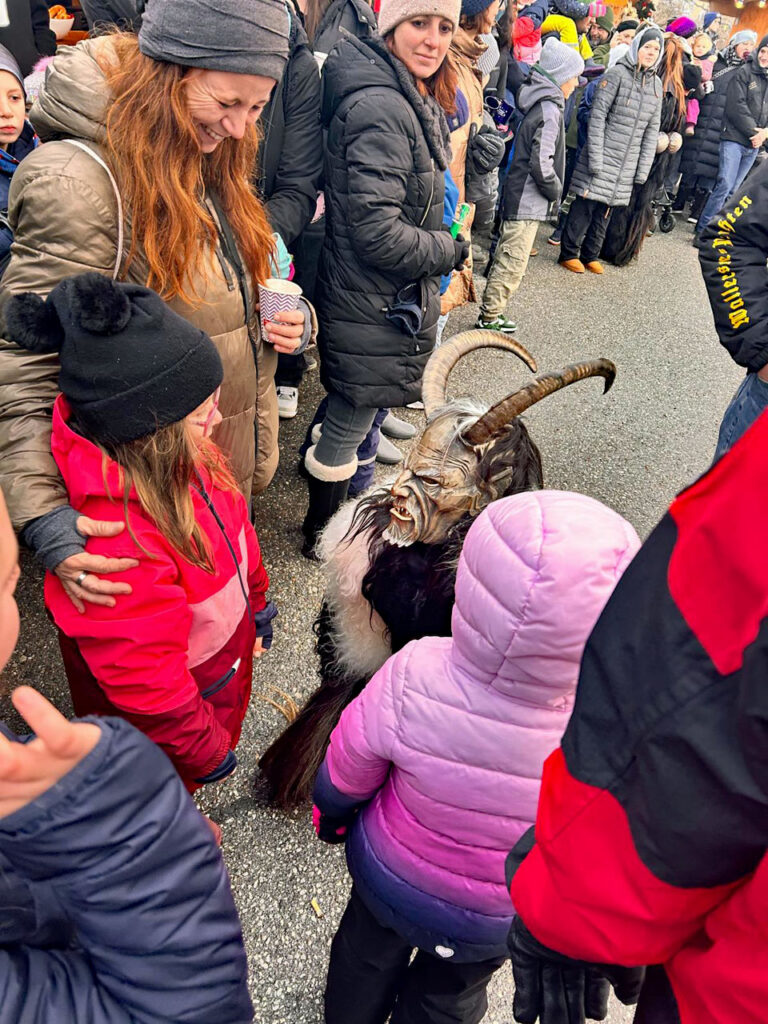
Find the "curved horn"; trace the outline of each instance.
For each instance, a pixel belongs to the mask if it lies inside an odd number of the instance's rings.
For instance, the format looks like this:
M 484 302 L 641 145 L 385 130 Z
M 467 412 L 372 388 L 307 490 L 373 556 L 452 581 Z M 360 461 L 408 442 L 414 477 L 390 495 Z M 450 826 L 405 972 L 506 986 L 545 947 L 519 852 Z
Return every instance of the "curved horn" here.
M 503 349 L 516 355 L 527 365 L 532 372 L 536 372 L 537 366 L 535 359 L 519 342 L 501 335 L 494 331 L 478 329 L 463 332 L 445 342 L 433 352 L 424 371 L 422 385 L 422 395 L 427 418 L 438 408 L 446 404 L 446 397 L 448 377 L 458 361 L 467 354 L 478 349 L 489 348 Z
M 521 414 L 534 404 L 550 394 L 583 379 L 601 375 L 605 380 L 604 394 L 612 386 L 616 372 L 616 366 L 609 360 L 601 358 L 594 360 L 569 365 L 559 372 L 542 375 L 496 404 L 464 433 L 463 439 L 471 445 L 480 445 L 492 439 L 513 419 Z

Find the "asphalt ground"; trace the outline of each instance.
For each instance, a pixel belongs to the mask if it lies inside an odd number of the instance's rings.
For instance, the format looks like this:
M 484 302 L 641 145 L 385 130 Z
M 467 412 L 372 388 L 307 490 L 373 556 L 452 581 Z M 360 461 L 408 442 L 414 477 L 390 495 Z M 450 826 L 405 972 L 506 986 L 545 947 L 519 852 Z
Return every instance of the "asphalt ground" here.
M 623 270 L 607 267 L 604 276 L 574 275 L 556 265 L 557 250 L 545 243 L 548 230 L 539 231 L 538 253 L 508 311 L 518 324 L 517 338 L 537 357 L 541 371 L 590 357 L 607 356 L 619 367 L 615 387 L 603 398 L 599 380 L 583 382 L 545 400 L 524 417 L 542 452 L 547 486 L 585 492 L 607 503 L 631 521 L 642 536 L 647 535 L 676 492 L 702 472 L 712 459 L 720 418 L 742 374 L 718 344 L 688 225 L 679 222 L 674 233 L 650 237 L 638 261 Z M 257 527 L 272 582 L 271 595 L 280 607 L 274 649 L 256 665 L 253 697 L 238 750 L 239 767 L 234 776 L 200 796 L 200 806 L 223 826 L 225 854 L 247 944 L 256 1021 L 260 1024 L 319 1024 L 329 944 L 345 904 L 350 885 L 341 847 L 328 847 L 315 839 L 308 810 L 285 815 L 266 806 L 256 778 L 258 757 L 286 722 L 267 698 L 276 699 L 275 687 L 301 702 L 317 684 L 311 626 L 323 593 L 322 570 L 299 556 L 299 525 L 305 509 L 306 489 L 296 470 L 296 450 L 322 391 L 317 373 L 308 373 L 303 384 L 299 415 L 281 426 L 281 465 L 273 484 L 257 503 Z M 36 686 L 65 711 L 71 711 L 56 641 L 42 603 L 42 573 L 26 556 L 18 595 L 22 618 L 21 641 L 5 676 L 5 687 L 23 682 Z M 513 356 L 478 352 L 464 359 L 452 376 L 451 393 L 498 399 L 526 380 L 528 372 Z M 487 1024 L 512 1024 L 512 974 L 506 965 L 491 984 Z M 474 325 L 477 306 L 467 306 L 451 315 L 445 337 Z M 631 1020 L 631 1012 L 613 1005 L 610 1020 L 615 1024 Z M 6 698 L 0 705 L 2 718 L 17 725 Z M 407 409 L 402 414 L 418 425 L 421 414 Z M 322 911 L 319 918 L 311 906 L 313 897 Z

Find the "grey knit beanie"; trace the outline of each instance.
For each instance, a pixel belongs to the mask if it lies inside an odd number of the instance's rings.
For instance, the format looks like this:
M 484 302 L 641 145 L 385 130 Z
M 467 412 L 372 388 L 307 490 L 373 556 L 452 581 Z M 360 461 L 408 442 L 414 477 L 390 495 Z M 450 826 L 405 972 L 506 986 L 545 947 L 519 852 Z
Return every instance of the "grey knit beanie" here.
M 0 71 L 6 71 L 13 75 L 18 81 L 24 92 L 24 80 L 18 63 L 9 50 L 4 46 L 0 45 Z
M 283 0 L 148 0 L 138 37 L 141 53 L 155 60 L 190 67 L 262 76 L 280 81 L 288 59 L 289 15 Z
M 576 50 L 554 38 L 548 37 L 545 42 L 537 65 L 543 70 L 560 86 L 571 79 L 579 76 L 584 68 L 584 61 Z
M 461 7 L 461 0 L 381 0 L 381 4 L 378 19 L 378 29 L 381 36 L 385 36 L 403 22 L 419 16 L 437 16 L 449 20 L 454 28 L 454 33 L 458 29 Z
M 753 30 L 743 29 L 736 32 L 728 41 L 726 49 L 731 50 L 735 50 L 736 45 L 745 44 L 757 45 L 757 33 Z

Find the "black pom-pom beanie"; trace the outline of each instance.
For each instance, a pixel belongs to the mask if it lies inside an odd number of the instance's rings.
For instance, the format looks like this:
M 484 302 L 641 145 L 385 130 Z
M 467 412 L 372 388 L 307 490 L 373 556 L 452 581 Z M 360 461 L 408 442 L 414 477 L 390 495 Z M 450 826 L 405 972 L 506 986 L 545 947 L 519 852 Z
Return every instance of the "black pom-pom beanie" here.
M 158 429 L 181 420 L 203 403 L 222 382 L 223 371 L 220 357 L 210 337 L 170 309 L 154 291 L 138 285 L 118 283 L 94 272 L 61 280 L 44 301 L 32 292 L 17 295 L 8 300 L 4 312 L 6 338 L 35 353 L 60 353 L 59 387 L 93 440 L 123 443 L 151 434 Z

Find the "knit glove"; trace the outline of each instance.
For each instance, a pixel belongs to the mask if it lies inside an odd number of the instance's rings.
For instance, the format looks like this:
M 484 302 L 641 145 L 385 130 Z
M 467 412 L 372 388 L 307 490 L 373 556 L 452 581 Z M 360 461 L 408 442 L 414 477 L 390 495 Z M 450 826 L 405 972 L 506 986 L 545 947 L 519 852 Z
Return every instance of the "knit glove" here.
M 508 940 L 515 985 L 513 1015 L 518 1024 L 566 1024 L 584 1024 L 585 1020 L 603 1021 L 607 1015 L 609 994 L 612 986 L 618 999 L 627 1006 L 638 1002 L 646 969 L 593 964 L 569 958 L 542 945 L 528 930 L 519 915 L 513 921 Z
M 318 838 L 329 844 L 340 844 L 346 841 L 348 828 L 354 816 L 349 817 L 337 818 L 323 814 L 317 806 L 313 804 L 312 816 L 313 825 Z

